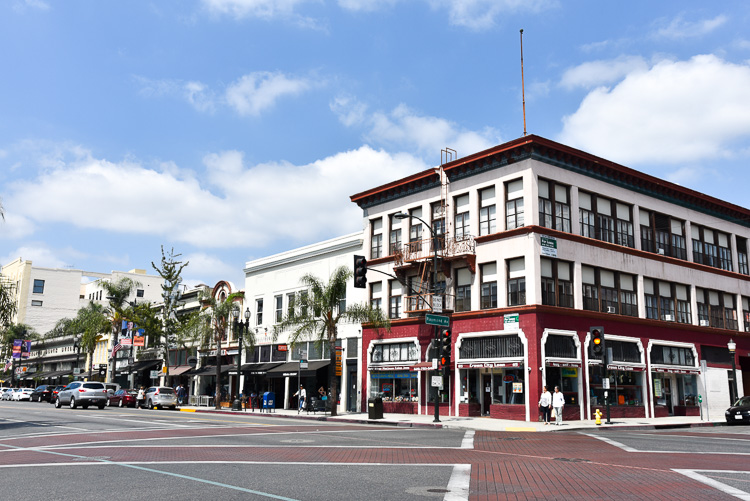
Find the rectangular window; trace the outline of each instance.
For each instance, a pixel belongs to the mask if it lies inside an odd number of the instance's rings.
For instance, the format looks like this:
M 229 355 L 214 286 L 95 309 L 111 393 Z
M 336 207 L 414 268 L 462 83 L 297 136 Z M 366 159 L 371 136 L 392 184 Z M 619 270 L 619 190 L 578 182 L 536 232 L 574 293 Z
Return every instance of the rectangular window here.
M 136 297 L 140 298 L 144 297 L 144 290 L 142 289 L 137 289 L 136 292 Z
M 697 225 L 691 225 L 693 248 L 693 254 L 694 262 L 729 271 L 732 271 L 732 254 L 729 245 L 730 237 L 728 234 Z
M 638 316 L 637 308 L 636 276 L 609 270 L 590 267 L 584 265 L 582 268 L 583 306 L 585 310 L 632 316 Z
M 454 198 L 455 208 L 455 236 L 456 240 L 462 240 L 470 236 L 469 202 L 469 194 L 465 194 Z
M 495 187 L 493 186 L 479 191 L 480 205 L 480 224 L 479 235 L 488 235 L 496 232 L 496 216 L 495 193 Z
M 382 309 L 382 282 L 371 282 L 370 285 L 370 303 L 372 308 L 377 309 Z
M 456 269 L 456 295 L 455 310 L 456 312 L 463 311 L 471 311 L 471 271 L 467 268 Z
M 684 234 L 684 222 L 666 215 L 640 209 L 640 229 L 642 250 L 685 260 L 687 256 L 686 251 L 686 242 Z
M 736 242 L 738 257 L 738 272 L 745 275 L 750 275 L 750 269 L 748 265 L 747 239 L 739 237 L 736 237 Z
M 516 228 L 524 226 L 524 210 L 523 187 L 523 179 L 518 179 L 505 184 L 506 192 L 506 230 L 510 230 Z
M 445 241 L 445 220 L 444 216 L 445 212 L 445 207 L 440 202 L 436 202 L 431 205 L 432 220 L 431 225 L 434 236 L 431 247 L 431 251 L 439 251 L 443 249 Z
M 409 211 L 410 216 L 413 216 L 409 220 L 410 227 L 409 228 L 409 242 L 420 242 L 422 238 L 422 224 L 417 218 L 422 216 L 422 208 L 416 208 Z
M 32 300 L 31 302 L 31 306 L 37 307 L 41 307 L 43 305 L 43 301 L 41 300 Z
M 516 306 L 526 304 L 525 289 L 525 262 L 524 258 L 515 258 L 507 261 L 508 277 L 508 306 Z
M 44 293 L 44 289 L 45 281 L 43 280 L 38 279 L 34 279 L 33 288 L 33 293 L 36 294 L 42 294 Z
M 275 305 L 275 323 L 281 323 L 283 316 L 283 295 L 276 295 L 274 299 Z
M 401 221 L 393 216 L 395 215 L 390 215 L 389 218 L 390 225 L 389 244 L 389 254 L 393 255 L 402 250 L 402 232 L 400 227 Z
M 401 301 L 402 297 L 401 284 L 396 280 L 392 280 L 388 282 L 390 286 L 389 305 L 389 318 L 396 319 L 401 317 Z
M 634 233 L 631 206 L 618 202 L 591 193 L 579 192 L 579 220 L 581 227 L 581 235 L 607 242 L 630 247 L 634 247 Z
M 295 308 L 295 294 L 293 293 L 288 293 L 287 296 L 287 316 L 291 318 L 292 317 L 294 316 Z
M 497 266 L 494 262 L 481 265 L 481 285 L 480 308 L 483 309 L 497 308 Z
M 256 325 L 262 325 L 263 323 L 263 299 L 256 299 Z
M 382 244 L 383 244 L 382 233 L 383 230 L 382 225 L 382 218 L 378 218 L 370 221 L 371 231 L 371 259 L 376 259 L 382 257 L 383 253 Z
M 539 179 L 539 203 L 540 225 L 566 232 L 571 232 L 571 217 L 569 199 L 569 187 L 550 180 Z

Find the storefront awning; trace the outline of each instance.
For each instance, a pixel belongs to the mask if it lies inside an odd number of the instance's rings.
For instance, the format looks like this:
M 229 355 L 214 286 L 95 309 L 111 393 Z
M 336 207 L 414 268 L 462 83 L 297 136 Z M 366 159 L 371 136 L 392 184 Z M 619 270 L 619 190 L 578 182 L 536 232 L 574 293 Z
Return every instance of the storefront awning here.
M 509 361 L 507 362 L 472 362 L 458 363 L 457 366 L 458 369 L 467 369 L 490 368 L 502 368 L 523 367 L 523 361 Z
M 651 369 L 653 372 L 664 373 L 687 374 L 700 374 L 700 369 L 693 367 L 678 367 L 674 366 L 668 367 L 656 367 L 652 366 Z
M 243 374 L 248 375 L 266 375 L 268 371 L 281 365 L 282 365 L 282 362 L 273 362 L 269 363 L 258 363 L 246 364 L 242 365 L 241 369 Z
M 121 367 L 117 372 L 121 374 L 126 374 L 145 371 L 153 367 L 162 363 L 162 359 L 153 359 L 149 360 L 143 360 L 134 362 L 133 364 Z
M 414 371 L 428 371 L 435 370 L 435 369 L 432 362 L 422 362 L 416 364 L 412 366 L 410 366 L 409 370 Z
M 287 362 L 267 371 L 267 377 L 275 377 L 298 376 L 298 372 L 301 377 L 307 377 L 314 376 L 318 370 L 328 367 L 330 364 L 330 360 L 321 360 L 317 361 L 308 362 L 308 368 L 300 370 L 299 367 L 299 362 L 295 361 L 291 362 Z
M 185 372 L 184 375 L 198 376 L 203 375 L 211 375 L 215 374 L 216 370 L 216 366 L 204 366 L 204 367 L 192 369 Z
M 188 365 L 182 365 L 180 366 L 171 366 L 168 368 L 168 372 L 170 376 L 176 376 L 181 375 L 190 370 L 191 370 L 192 367 Z

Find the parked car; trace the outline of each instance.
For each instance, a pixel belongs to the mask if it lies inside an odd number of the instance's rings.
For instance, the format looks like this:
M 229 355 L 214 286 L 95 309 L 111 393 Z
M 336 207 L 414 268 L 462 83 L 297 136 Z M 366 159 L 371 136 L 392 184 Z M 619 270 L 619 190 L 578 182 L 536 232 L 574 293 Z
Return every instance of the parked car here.
M 12 401 L 31 400 L 31 395 L 35 390 L 32 388 L 21 388 L 14 390 L 12 397 Z
M 13 388 L 3 388 L 2 390 L 2 394 L 0 394 L 0 400 L 10 400 L 13 393 Z
M 740 398 L 729 408 L 725 411 L 725 418 L 728 424 L 741 423 L 750 423 L 750 396 L 745 396 Z
M 169 387 L 152 386 L 148 388 L 144 396 L 145 403 L 147 408 L 151 409 L 163 407 L 168 407 L 174 410 L 177 405 L 177 397 L 173 388 Z
M 108 394 L 110 396 L 114 395 L 115 392 L 121 389 L 121 388 L 120 384 L 114 383 L 103 383 Z
M 52 388 L 49 402 L 50 404 L 54 404 L 56 398 L 59 391 L 65 388 L 65 385 L 57 385 Z
M 50 401 L 52 389 L 54 388 L 54 385 L 40 385 L 32 392 L 31 397 L 31 401 Z
M 113 393 L 115 394 L 109 396 L 107 406 L 130 407 L 135 407 L 137 402 L 136 403 L 137 392 L 136 390 L 128 389 L 120 389 Z
M 79 405 L 85 409 L 90 405 L 96 405 L 100 409 L 104 409 L 106 405 L 108 396 L 103 383 L 99 382 L 87 382 L 77 381 L 71 383 L 63 389 L 59 391 L 55 400 L 55 407 L 59 409 L 63 405 L 68 405 L 71 409 L 75 409 Z

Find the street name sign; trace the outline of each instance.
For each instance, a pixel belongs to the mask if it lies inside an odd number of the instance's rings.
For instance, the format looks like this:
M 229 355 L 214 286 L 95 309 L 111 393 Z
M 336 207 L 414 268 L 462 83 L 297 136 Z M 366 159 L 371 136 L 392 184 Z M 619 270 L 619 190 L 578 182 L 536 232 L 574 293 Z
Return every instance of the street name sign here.
M 425 321 L 427 325 L 433 325 L 443 327 L 449 327 L 449 321 L 450 321 L 449 317 L 431 314 L 426 314 Z

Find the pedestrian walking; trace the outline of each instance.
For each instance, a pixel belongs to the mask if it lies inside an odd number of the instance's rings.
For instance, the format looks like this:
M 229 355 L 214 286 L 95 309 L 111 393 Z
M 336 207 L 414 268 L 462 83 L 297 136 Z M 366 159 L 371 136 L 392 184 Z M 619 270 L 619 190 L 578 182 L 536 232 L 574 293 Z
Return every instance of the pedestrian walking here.
M 300 385 L 298 392 L 297 392 L 292 396 L 298 396 L 299 394 L 298 403 L 298 413 L 300 413 L 304 409 L 306 401 L 306 391 L 303 385 Z
M 186 405 L 187 403 L 187 391 L 182 383 L 180 385 L 177 392 L 178 400 L 178 404 L 181 405 Z
M 258 396 L 256 391 L 254 390 L 253 389 L 250 395 L 251 410 L 253 413 L 256 406 L 257 396 Z
M 540 397 L 539 404 L 539 408 L 542 413 L 543 420 L 546 426 L 549 424 L 551 407 L 552 407 L 552 397 L 546 386 L 543 386 L 543 391 Z
M 141 409 L 143 406 L 144 396 L 144 388 L 142 385 L 138 391 L 136 398 L 136 408 Z
M 564 395 L 559 391 L 559 387 L 555 385 L 554 393 L 552 396 L 552 406 L 554 410 L 555 416 L 555 425 L 562 425 L 562 417 L 564 405 L 565 404 Z

